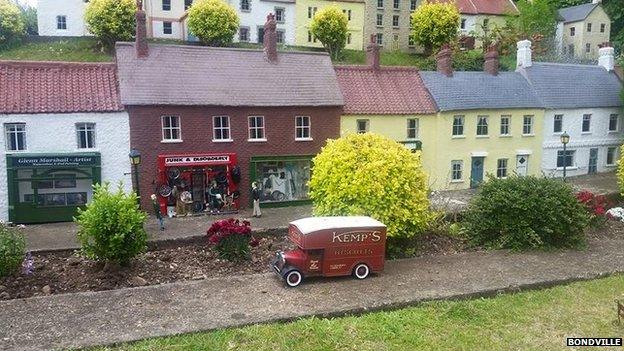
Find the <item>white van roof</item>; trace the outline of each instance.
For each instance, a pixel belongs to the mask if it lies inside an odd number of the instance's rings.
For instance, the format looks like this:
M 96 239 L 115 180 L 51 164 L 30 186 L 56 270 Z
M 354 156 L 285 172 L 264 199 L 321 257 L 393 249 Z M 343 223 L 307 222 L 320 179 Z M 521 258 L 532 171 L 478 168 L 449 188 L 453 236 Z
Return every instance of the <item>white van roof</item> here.
M 302 234 L 306 235 L 320 230 L 329 229 L 359 228 L 366 227 L 385 227 L 384 224 L 370 217 L 364 216 L 331 216 L 327 217 L 310 217 L 296 220 L 289 223 L 297 227 Z

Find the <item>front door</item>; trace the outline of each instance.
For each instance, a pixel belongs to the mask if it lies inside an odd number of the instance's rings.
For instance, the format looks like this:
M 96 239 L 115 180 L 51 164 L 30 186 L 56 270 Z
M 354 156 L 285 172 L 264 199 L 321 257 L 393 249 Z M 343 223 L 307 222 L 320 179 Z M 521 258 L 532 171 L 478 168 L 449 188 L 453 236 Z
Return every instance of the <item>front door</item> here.
M 528 167 L 528 155 L 518 155 L 517 157 L 516 170 L 516 174 L 519 176 L 525 176 L 527 175 Z
M 262 27 L 258 27 L 258 34 L 257 39 L 258 37 L 258 43 L 262 44 L 263 43 L 264 33 L 264 28 Z
M 588 174 L 593 174 L 597 172 L 598 148 L 591 148 L 590 151 L 589 157 Z
M 477 187 L 483 180 L 484 164 L 483 166 L 484 161 L 484 157 L 473 157 L 472 160 L 471 168 L 470 187 L 473 188 Z

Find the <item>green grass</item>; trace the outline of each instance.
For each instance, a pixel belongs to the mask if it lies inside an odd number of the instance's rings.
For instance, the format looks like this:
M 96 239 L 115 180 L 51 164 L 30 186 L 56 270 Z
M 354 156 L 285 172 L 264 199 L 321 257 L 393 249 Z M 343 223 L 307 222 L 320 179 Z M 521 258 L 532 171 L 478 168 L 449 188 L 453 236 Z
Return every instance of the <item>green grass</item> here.
M 261 325 L 147 340 L 114 348 L 100 348 L 96 350 L 317 350 L 555 350 L 569 350 L 564 345 L 567 336 L 599 337 L 623 337 L 624 325 L 617 325 L 614 298 L 624 299 L 624 275 L 573 284 L 542 290 L 503 295 L 492 298 L 461 301 L 444 301 L 424 303 L 420 306 L 387 312 L 377 312 L 360 316 L 330 319 L 308 318 L 289 323 Z
M 96 48 L 96 40 L 92 38 L 67 38 L 51 41 L 36 41 L 26 42 L 20 45 L 4 50 L 0 50 L 0 60 L 18 60 L 41 61 L 61 61 L 84 62 L 99 62 L 112 61 L 113 58 L 111 54 L 103 52 Z

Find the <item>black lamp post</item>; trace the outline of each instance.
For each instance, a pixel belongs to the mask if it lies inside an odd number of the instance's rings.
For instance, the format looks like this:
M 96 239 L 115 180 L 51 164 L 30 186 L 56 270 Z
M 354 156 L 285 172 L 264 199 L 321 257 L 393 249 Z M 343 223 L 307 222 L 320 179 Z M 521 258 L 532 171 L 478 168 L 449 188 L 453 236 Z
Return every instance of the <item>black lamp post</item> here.
M 141 156 L 140 152 L 136 149 L 132 148 L 128 156 L 130 157 L 130 162 L 134 169 L 135 190 L 137 195 L 137 200 L 140 205 L 140 196 L 138 166 L 140 165 L 141 161 Z
M 567 165 L 567 156 L 566 147 L 569 142 L 570 138 L 571 137 L 565 132 L 560 136 L 561 143 L 563 144 L 563 179 L 564 183 L 566 181 Z

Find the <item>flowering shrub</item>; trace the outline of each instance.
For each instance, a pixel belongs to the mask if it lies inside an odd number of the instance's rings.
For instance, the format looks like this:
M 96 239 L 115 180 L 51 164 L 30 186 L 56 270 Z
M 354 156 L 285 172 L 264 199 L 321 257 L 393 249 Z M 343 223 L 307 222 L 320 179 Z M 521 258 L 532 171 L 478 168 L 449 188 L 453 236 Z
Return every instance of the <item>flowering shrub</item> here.
M 9 227 L 3 223 L 0 223 L 0 277 L 4 277 L 17 271 L 21 264 L 24 257 L 25 246 L 25 240 L 22 234 L 20 233 L 14 228 Z
M 220 220 L 213 223 L 207 232 L 209 242 L 214 245 L 220 257 L 232 261 L 241 261 L 249 258 L 250 247 L 254 247 L 258 245 L 257 240 L 252 237 L 250 222 L 246 221 L 239 221 L 238 219 L 230 218 L 228 219 Z
M 605 215 L 610 204 L 606 196 L 602 195 L 596 195 L 588 190 L 584 190 L 577 193 L 576 196 L 577 200 L 582 204 L 588 212 L 590 216 L 591 224 L 594 225 L 599 225 L 603 224 L 607 220 Z

